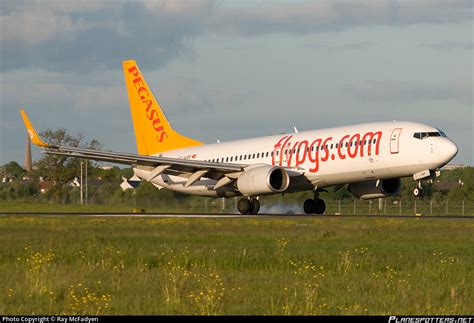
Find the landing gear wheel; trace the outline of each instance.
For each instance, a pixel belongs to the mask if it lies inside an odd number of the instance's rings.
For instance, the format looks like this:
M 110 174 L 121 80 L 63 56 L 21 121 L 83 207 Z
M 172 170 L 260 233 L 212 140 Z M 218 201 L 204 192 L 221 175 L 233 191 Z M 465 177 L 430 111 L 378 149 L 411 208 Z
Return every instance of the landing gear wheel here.
M 317 214 L 324 214 L 324 213 L 326 209 L 326 205 L 324 201 L 325 200 L 319 199 L 315 199 L 314 202 L 314 213 Z
M 238 210 L 241 214 L 249 214 L 251 210 L 252 206 L 251 201 L 247 198 L 241 198 L 238 202 L 237 206 Z
M 304 212 L 307 214 L 313 214 L 315 209 L 315 204 L 313 199 L 306 199 L 303 205 Z
M 417 197 L 422 197 L 424 196 L 424 192 L 422 188 L 416 187 L 413 191 L 414 196 Z
M 255 199 L 252 199 L 251 202 L 251 208 L 249 213 L 252 214 L 258 214 L 258 213 L 260 209 L 260 205 L 259 200 Z

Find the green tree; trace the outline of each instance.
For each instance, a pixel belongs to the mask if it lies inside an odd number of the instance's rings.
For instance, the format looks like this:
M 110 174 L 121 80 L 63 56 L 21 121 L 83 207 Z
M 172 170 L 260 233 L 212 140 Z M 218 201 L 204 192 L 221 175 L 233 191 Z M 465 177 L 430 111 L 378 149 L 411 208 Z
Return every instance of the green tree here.
M 79 177 L 82 159 L 48 154 L 46 153 L 43 157 L 35 163 L 36 168 L 35 175 L 54 182 L 54 186 L 47 192 L 46 197 L 56 202 L 65 203 L 70 203 L 70 195 L 72 188 L 69 184 L 75 177 Z M 84 135 L 80 134 L 73 136 L 69 134 L 66 129 L 61 128 L 54 131 L 49 129 L 39 135 L 48 143 L 52 145 L 63 146 L 77 147 L 95 149 L 102 149 L 102 144 L 94 139 L 88 142 L 85 141 Z M 94 162 L 88 162 L 88 169 L 92 175 L 95 170 L 96 166 Z
M 16 178 L 20 178 L 24 176 L 27 172 L 15 161 L 11 161 L 3 166 L 2 169 L 2 175 L 5 176 L 10 176 Z

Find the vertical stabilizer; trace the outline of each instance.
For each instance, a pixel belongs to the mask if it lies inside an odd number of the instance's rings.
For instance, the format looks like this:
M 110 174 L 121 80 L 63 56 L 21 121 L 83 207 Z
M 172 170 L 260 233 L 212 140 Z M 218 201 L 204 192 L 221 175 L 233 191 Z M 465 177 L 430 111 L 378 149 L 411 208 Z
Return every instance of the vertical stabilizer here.
M 123 61 L 123 68 L 130 106 L 136 139 L 138 153 L 144 155 L 153 155 L 161 152 L 194 146 L 202 145 L 202 143 L 193 139 L 184 136 L 174 131 L 149 87 L 146 82 L 134 60 Z

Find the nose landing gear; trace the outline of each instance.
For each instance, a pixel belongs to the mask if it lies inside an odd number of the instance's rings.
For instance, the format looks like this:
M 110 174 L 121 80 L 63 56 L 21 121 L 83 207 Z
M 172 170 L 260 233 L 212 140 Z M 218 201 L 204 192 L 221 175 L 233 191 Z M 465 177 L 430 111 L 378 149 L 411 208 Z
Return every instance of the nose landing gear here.
M 414 196 L 417 197 L 423 197 L 424 195 L 424 190 L 420 187 L 416 187 L 413 191 Z
M 426 194 L 425 193 L 422 187 L 422 180 L 426 180 L 432 183 L 434 179 L 440 175 L 440 174 L 439 170 L 426 170 L 414 174 L 413 177 L 417 184 L 417 186 L 413 191 L 413 195 L 416 197 L 422 197 Z

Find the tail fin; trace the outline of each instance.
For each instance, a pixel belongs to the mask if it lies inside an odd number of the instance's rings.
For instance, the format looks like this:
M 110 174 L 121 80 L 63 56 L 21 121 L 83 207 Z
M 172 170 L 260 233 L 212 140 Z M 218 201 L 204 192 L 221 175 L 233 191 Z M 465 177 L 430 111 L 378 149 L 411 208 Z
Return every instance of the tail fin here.
M 135 133 L 138 153 L 144 155 L 151 155 L 166 151 L 200 145 L 203 143 L 184 136 L 173 130 L 169 122 L 146 82 L 134 60 L 123 61 L 123 68 Z

